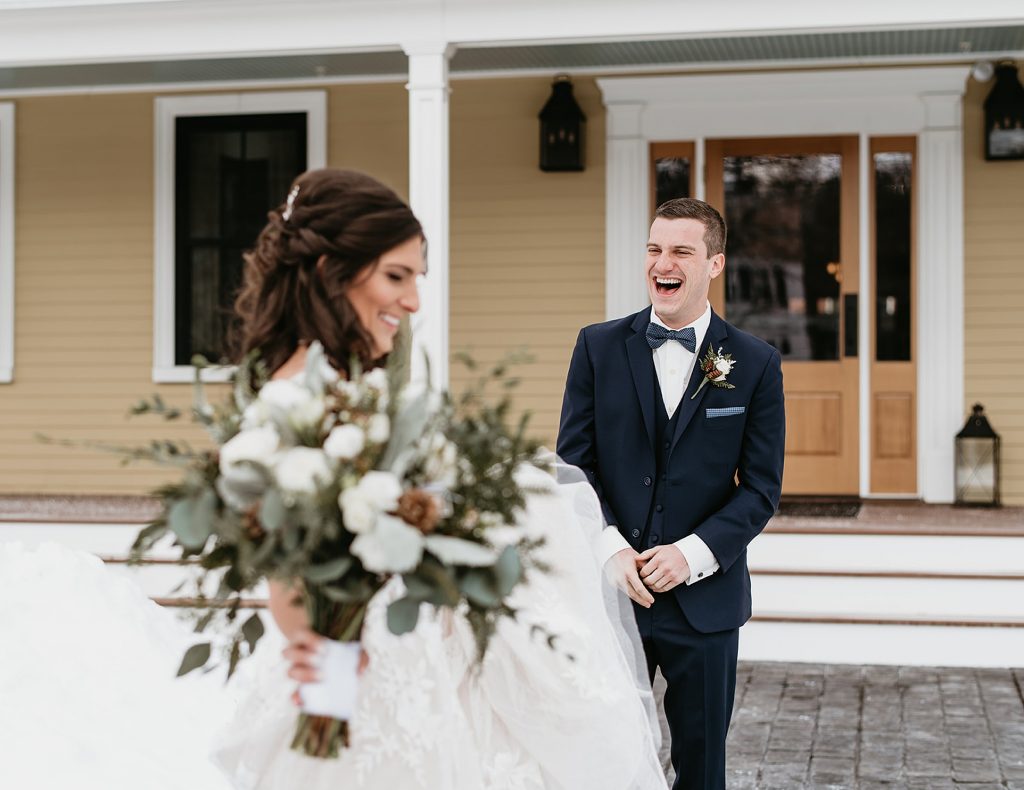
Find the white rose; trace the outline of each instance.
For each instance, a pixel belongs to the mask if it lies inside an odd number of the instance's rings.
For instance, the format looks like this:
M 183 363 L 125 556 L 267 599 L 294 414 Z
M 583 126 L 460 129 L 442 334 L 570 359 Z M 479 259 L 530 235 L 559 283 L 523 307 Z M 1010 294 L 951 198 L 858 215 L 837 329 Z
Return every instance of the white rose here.
M 366 373 L 363 377 L 363 382 L 366 387 L 376 390 L 379 394 L 388 391 L 388 381 L 387 374 L 384 368 L 376 368 Z
M 270 421 L 270 412 L 267 404 L 257 399 L 251 402 L 245 409 L 242 415 L 241 426 L 243 430 L 255 428 L 262 426 Z
M 367 437 L 369 441 L 378 444 L 382 444 L 387 441 L 390 435 L 390 421 L 386 414 L 375 414 L 370 418 L 367 429 Z
M 288 379 L 281 379 L 267 382 L 258 393 L 258 398 L 269 406 L 287 413 L 305 404 L 313 398 L 313 394 L 306 388 L 295 381 Z
M 252 463 L 268 466 L 272 463 L 280 443 L 280 437 L 272 424 L 241 431 L 222 446 L 219 455 L 219 463 L 222 474 L 231 475 L 239 464 Z
M 311 397 L 307 400 L 297 404 L 288 412 L 288 421 L 296 431 L 301 431 L 319 426 L 325 414 L 325 404 L 322 397 Z
M 279 487 L 284 491 L 296 494 L 315 494 L 318 489 L 329 484 L 332 478 L 332 471 L 328 458 L 322 450 L 306 447 L 294 447 L 281 454 L 275 466 L 275 476 Z
M 357 488 L 366 498 L 374 508 L 381 512 L 389 511 L 395 509 L 398 504 L 398 500 L 402 493 L 402 487 L 400 481 L 393 473 L 380 471 L 370 471 L 358 483 Z
M 731 360 L 719 359 L 716 363 L 715 367 L 721 372 L 723 377 L 729 374 L 735 363 Z
M 336 427 L 331 430 L 323 445 L 324 452 L 330 457 L 336 460 L 354 458 L 361 452 L 365 445 L 365 437 L 361 428 L 350 424 Z
M 365 569 L 375 573 L 404 573 L 412 570 L 419 564 L 424 548 L 424 536 L 417 530 L 396 517 L 384 515 L 379 518 L 375 529 L 359 535 L 352 543 L 351 550 L 354 555 L 360 558 Z
M 354 486 L 345 490 L 339 495 L 338 503 L 342 513 L 344 525 L 348 531 L 354 534 L 360 534 L 369 531 L 376 523 L 378 512 L 366 496 L 358 487 Z

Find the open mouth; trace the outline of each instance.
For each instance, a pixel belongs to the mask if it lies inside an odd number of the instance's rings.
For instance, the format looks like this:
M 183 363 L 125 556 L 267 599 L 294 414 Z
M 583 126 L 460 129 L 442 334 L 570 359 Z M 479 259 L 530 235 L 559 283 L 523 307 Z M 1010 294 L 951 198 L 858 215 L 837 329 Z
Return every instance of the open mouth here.
M 671 277 L 655 277 L 656 292 L 660 295 L 669 295 L 674 293 L 682 286 L 682 279 Z
M 388 314 L 382 313 L 380 316 L 382 321 L 389 327 L 394 330 L 397 331 L 400 325 L 400 318 Z

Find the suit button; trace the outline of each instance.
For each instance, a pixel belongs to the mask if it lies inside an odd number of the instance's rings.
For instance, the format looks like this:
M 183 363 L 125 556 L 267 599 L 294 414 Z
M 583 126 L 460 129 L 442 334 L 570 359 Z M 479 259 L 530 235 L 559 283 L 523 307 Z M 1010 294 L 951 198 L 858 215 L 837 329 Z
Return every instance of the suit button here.
M 642 481 L 644 486 L 648 486 L 647 487 L 651 486 L 652 482 L 652 478 L 649 476 L 645 476 Z
M 668 481 L 667 480 L 667 475 L 665 474 L 664 473 L 661 477 L 661 481 L 664 482 Z
M 671 443 L 670 441 L 666 441 L 664 444 L 665 449 L 670 449 L 671 445 Z
M 658 512 L 662 512 L 663 510 L 663 505 L 659 504 L 657 505 L 656 506 L 656 511 Z
M 654 536 L 651 536 L 651 540 L 652 544 L 657 544 L 660 540 L 660 536 L 656 535 L 652 535 Z
M 640 530 L 638 529 L 633 529 L 631 534 L 633 538 L 639 538 L 641 534 Z

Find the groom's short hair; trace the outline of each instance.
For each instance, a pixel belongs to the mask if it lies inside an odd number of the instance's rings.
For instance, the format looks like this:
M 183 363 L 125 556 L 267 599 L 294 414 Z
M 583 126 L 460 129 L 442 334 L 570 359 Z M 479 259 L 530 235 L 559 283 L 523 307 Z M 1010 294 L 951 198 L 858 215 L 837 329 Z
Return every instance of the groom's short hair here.
M 665 202 L 658 207 L 655 213 L 655 218 L 676 219 L 693 219 L 702 223 L 705 228 L 703 238 L 707 248 L 707 253 L 709 257 L 725 252 L 727 232 L 725 221 L 717 210 L 706 202 L 693 198 L 677 198 Z

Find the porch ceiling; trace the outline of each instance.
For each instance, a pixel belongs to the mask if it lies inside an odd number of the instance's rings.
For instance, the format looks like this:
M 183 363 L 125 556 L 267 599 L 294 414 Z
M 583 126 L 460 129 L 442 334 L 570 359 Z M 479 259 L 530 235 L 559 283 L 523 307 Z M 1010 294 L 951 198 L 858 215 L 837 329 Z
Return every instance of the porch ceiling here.
M 912 61 L 969 61 L 986 57 L 1021 56 L 1024 51 L 1024 24 L 1003 25 L 698 37 L 649 40 L 594 41 L 504 46 L 463 44 L 457 49 L 450 66 L 453 77 L 500 73 L 603 72 L 640 69 L 702 70 L 750 64 L 785 67 L 815 64 L 876 64 Z M 360 80 L 374 78 L 404 79 L 408 61 L 401 50 L 389 50 L 241 57 L 0 67 L 0 93 L 133 86 L 247 82 Z

